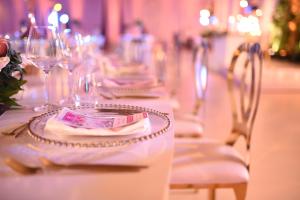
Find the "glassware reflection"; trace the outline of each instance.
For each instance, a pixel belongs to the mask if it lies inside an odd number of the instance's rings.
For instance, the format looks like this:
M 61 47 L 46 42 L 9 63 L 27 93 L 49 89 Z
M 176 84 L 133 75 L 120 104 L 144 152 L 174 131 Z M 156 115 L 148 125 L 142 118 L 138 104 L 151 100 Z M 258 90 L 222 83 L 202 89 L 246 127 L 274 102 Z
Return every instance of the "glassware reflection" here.
M 34 111 L 41 111 L 47 109 L 50 104 L 49 99 L 49 93 L 50 87 L 48 79 L 49 74 L 53 67 L 55 67 L 63 57 L 61 43 L 59 34 L 56 27 L 52 26 L 34 26 L 30 28 L 29 36 L 27 41 L 26 50 L 26 58 L 31 61 L 34 66 L 44 71 L 45 79 L 45 104 L 41 106 L 34 107 Z
M 79 74 L 76 85 L 75 86 L 74 97 L 74 101 L 76 106 L 79 106 L 86 103 L 92 104 L 96 105 L 99 104 L 99 99 L 100 101 L 98 90 L 98 81 L 96 73 L 88 73 L 84 74 L 80 73 Z
M 77 34 L 72 35 L 67 33 L 63 33 L 62 38 L 63 54 L 64 56 L 60 64 L 61 67 L 68 70 L 68 97 L 64 99 L 63 98 L 60 102 L 61 105 L 69 105 L 74 103 L 73 98 L 71 98 L 75 95 L 73 93 L 74 89 L 73 80 L 73 73 L 75 69 L 79 67 L 82 63 L 84 55 L 83 42 L 81 34 L 75 33 Z

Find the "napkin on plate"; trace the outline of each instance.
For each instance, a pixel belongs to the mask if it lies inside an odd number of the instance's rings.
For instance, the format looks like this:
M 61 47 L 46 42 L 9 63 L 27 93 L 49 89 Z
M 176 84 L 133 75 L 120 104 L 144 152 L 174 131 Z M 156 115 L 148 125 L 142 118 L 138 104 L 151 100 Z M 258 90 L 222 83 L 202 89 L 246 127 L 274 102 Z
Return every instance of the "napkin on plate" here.
M 102 60 L 102 70 L 104 74 L 109 75 L 119 75 L 134 74 L 139 73 L 145 71 L 146 68 L 145 65 L 141 64 L 127 64 L 123 62 L 118 58 L 114 58 L 110 57 L 111 58 L 105 57 Z
M 107 87 L 116 88 L 145 88 L 155 86 L 157 85 L 157 81 L 154 76 L 144 75 L 141 75 L 137 76 L 127 76 L 111 78 L 107 78 L 103 79 L 103 85 Z
M 64 108 L 56 115 L 50 118 L 47 122 L 45 128 L 46 132 L 62 136 L 118 136 L 136 134 L 141 133 L 145 134 L 151 132 L 151 127 L 149 118 L 147 113 L 139 113 L 130 115 L 108 116 L 109 115 L 101 116 L 90 115 L 77 111 L 71 110 L 67 108 Z

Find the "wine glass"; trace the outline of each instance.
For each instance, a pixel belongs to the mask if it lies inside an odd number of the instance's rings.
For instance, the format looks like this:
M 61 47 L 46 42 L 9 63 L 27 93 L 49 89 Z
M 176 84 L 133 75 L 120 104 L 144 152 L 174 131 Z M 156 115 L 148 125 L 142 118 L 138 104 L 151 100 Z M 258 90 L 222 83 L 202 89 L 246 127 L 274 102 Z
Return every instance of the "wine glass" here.
M 73 72 L 76 68 L 82 64 L 83 56 L 83 42 L 81 34 L 77 33 L 73 35 L 66 33 L 65 32 L 62 36 L 62 51 L 64 56 L 63 57 L 61 61 L 60 66 L 68 70 L 68 96 L 67 98 L 60 101 L 60 104 L 72 104 L 74 95 L 73 93 L 74 89 L 73 80 Z
M 54 26 L 32 26 L 30 30 L 29 35 L 27 42 L 26 49 L 26 55 L 27 59 L 31 61 L 34 65 L 43 71 L 45 76 L 45 104 L 41 106 L 35 107 L 34 108 L 35 111 L 42 111 L 49 108 L 51 105 L 49 102 L 49 92 L 50 88 L 48 77 L 50 72 L 52 68 L 56 66 L 63 57 L 60 37 L 56 27 Z

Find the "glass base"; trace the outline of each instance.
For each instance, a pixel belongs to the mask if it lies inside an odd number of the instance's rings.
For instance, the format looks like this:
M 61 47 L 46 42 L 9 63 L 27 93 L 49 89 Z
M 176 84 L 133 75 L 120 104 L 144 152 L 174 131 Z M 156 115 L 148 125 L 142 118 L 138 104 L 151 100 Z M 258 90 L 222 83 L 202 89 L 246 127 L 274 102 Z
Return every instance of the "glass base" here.
M 59 106 L 52 104 L 43 104 L 45 105 L 37 106 L 33 107 L 33 111 L 38 112 L 47 112 L 51 110 L 57 109 L 61 106 Z
M 75 101 L 72 97 L 68 97 L 68 98 L 60 100 L 59 103 L 60 106 L 67 107 L 75 105 Z

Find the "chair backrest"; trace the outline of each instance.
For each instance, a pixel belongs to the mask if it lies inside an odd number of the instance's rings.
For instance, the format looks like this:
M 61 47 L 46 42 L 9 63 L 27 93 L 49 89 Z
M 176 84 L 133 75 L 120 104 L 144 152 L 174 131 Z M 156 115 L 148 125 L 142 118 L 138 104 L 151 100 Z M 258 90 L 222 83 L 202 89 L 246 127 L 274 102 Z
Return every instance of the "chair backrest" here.
M 167 55 L 166 51 L 167 47 L 166 43 L 162 41 L 158 41 L 154 43 L 152 51 L 153 57 L 153 65 L 155 68 L 157 80 L 160 85 L 165 85 L 166 83 L 166 78 L 167 72 L 166 65 L 167 59 Z
M 196 47 L 193 53 L 193 62 L 195 73 L 195 89 L 196 99 L 195 104 L 193 110 L 193 114 L 197 114 L 202 106 L 203 102 L 205 98 L 207 86 L 208 76 L 208 55 L 209 45 L 208 41 L 203 39 L 200 44 Z
M 144 60 L 145 42 L 144 38 L 134 38 L 130 35 L 124 35 L 121 42 L 121 54 L 125 63 L 128 64 L 137 63 L 139 64 L 143 63 Z
M 140 39 L 132 39 L 129 44 L 129 50 L 131 53 L 130 57 L 130 61 L 136 63 L 143 63 L 144 49 L 144 43 L 145 43 L 143 39 L 139 38 Z
M 232 111 L 232 121 L 233 121 L 231 134 L 226 142 L 229 145 L 233 145 L 241 135 L 246 139 L 247 150 L 250 150 L 250 145 L 251 135 L 259 104 L 260 95 L 261 91 L 261 84 L 262 72 L 263 56 L 260 45 L 257 43 L 252 44 L 248 43 L 242 43 L 234 53 L 228 70 L 227 77 L 228 88 L 229 92 Z M 243 64 L 236 65 L 238 60 L 243 53 L 245 56 L 245 60 Z M 236 92 L 234 88 L 238 85 L 238 92 Z

